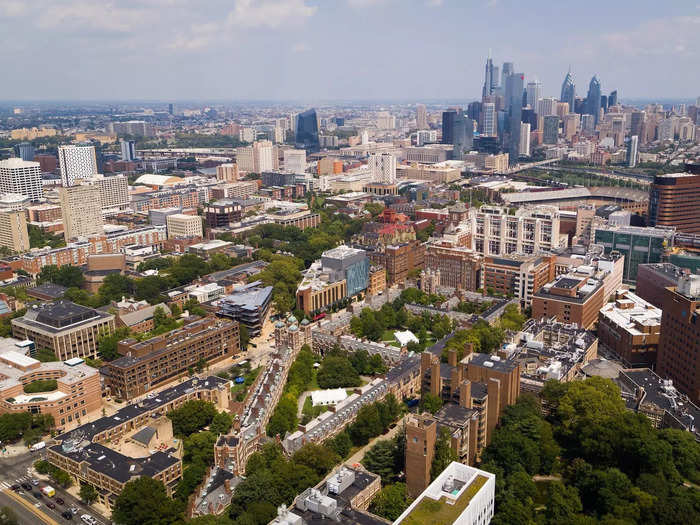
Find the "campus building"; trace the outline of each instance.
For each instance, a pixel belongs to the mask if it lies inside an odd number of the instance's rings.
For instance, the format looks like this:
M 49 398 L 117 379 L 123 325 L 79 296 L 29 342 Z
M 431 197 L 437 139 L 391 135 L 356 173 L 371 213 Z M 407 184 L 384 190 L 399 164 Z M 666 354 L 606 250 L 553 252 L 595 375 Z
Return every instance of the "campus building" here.
M 236 322 L 210 317 L 206 317 L 187 324 L 183 327 L 140 342 L 132 337 L 119 342 L 117 351 L 122 356 L 110 362 L 100 369 L 104 383 L 104 389 L 116 398 L 130 400 L 179 377 L 194 368 L 211 364 L 236 355 L 240 349 L 239 326 Z

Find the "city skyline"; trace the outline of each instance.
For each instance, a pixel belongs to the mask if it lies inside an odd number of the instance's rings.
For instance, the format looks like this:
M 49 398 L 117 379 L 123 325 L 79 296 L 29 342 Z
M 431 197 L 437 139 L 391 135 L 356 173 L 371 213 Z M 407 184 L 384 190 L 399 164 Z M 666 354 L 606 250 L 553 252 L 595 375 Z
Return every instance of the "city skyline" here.
M 484 62 L 489 53 L 500 72 L 505 61 L 514 63 L 515 70 L 524 72 L 526 82 L 536 79 L 543 83 L 543 95 L 557 97 L 569 66 L 580 97 L 585 95 L 584 87 L 595 74 L 600 79 L 604 93 L 619 89 L 621 100 L 695 98 L 700 72 L 696 66 L 700 49 L 700 5 L 693 1 L 674 2 L 660 15 L 654 2 L 637 2 L 634 9 L 594 1 L 571 21 L 571 10 L 557 6 L 515 3 L 504 0 L 465 5 L 454 0 L 344 0 L 333 3 L 309 0 L 250 0 L 195 2 L 191 0 L 126 0 L 101 6 L 88 5 L 81 0 L 24 2 L 0 0 L 0 26 L 9 38 L 0 62 L 5 78 L 2 99 L 13 100 L 399 100 L 478 100 L 482 91 Z M 441 76 L 420 73 L 421 64 L 428 64 Z M 541 25 L 544 11 L 550 21 L 546 28 Z

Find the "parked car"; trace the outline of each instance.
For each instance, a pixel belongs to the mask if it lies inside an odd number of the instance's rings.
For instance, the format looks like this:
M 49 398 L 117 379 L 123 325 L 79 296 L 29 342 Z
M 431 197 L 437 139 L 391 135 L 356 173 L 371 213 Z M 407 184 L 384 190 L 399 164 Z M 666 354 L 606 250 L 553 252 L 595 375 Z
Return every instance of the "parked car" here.
M 32 479 L 31 483 L 33 484 L 31 485 L 38 486 L 39 484 L 39 480 L 37 479 Z
M 61 498 L 59 497 L 55 499 L 55 501 L 57 504 L 62 505 L 64 504 L 64 500 Z
M 47 507 L 51 509 L 55 509 L 56 507 L 56 505 L 52 502 L 50 501 L 46 503 Z
M 43 498 L 43 494 L 42 496 L 41 492 L 35 491 L 34 493 L 33 491 L 33 496 L 38 499 L 42 499 Z
M 70 511 L 73 515 L 77 515 L 79 511 L 79 509 L 78 508 L 73 506 L 69 509 Z
M 32 489 L 32 485 L 28 483 L 22 483 L 21 486 L 24 490 L 31 491 Z
M 20 485 L 16 484 L 15 484 L 11 486 L 11 489 L 14 491 L 16 491 L 20 489 L 21 488 Z
M 73 516 L 73 514 L 69 511 L 65 511 L 61 513 L 61 515 L 62 517 L 67 520 L 72 520 Z

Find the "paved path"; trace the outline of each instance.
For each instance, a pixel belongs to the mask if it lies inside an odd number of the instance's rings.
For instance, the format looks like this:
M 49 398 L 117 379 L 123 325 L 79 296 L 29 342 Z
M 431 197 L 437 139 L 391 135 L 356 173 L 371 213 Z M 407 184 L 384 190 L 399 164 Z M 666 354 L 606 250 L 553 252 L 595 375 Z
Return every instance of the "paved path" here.
M 405 417 L 399 420 L 394 428 L 389 430 L 388 432 L 374 438 L 366 445 L 359 450 L 344 462 L 350 464 L 360 463 L 366 453 L 377 441 L 382 440 L 391 439 L 403 428 L 404 424 Z

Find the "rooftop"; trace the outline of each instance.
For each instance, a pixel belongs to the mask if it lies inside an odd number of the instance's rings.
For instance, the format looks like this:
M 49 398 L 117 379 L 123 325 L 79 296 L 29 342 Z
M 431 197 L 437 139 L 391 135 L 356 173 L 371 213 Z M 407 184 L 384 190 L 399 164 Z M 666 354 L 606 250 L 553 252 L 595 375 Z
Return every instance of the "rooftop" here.
M 113 315 L 86 307 L 65 300 L 61 300 L 56 302 L 39 305 L 35 305 L 28 309 L 24 316 L 13 320 L 12 323 L 17 323 L 41 330 L 53 332 L 57 332 L 92 322 L 103 320 L 114 319 Z

